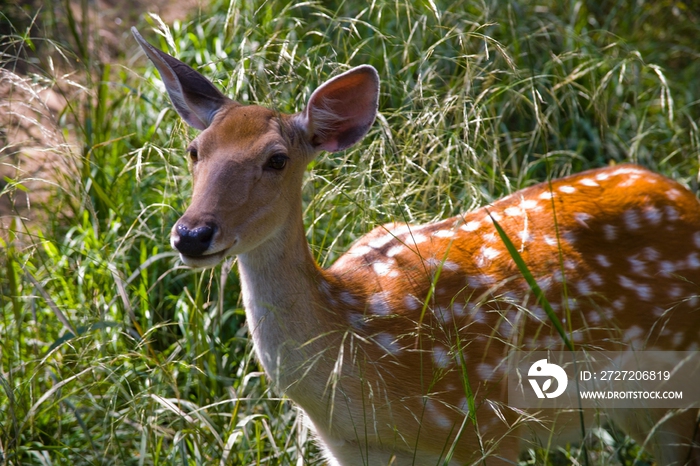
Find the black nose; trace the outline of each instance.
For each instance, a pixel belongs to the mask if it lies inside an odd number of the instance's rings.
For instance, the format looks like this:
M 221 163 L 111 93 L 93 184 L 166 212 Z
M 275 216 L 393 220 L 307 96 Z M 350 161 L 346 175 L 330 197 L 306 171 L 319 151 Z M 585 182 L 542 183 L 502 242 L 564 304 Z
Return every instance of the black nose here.
M 211 243 L 215 230 L 214 226 L 208 225 L 202 226 L 191 229 L 187 226 L 179 223 L 176 227 L 177 236 L 174 245 L 180 253 L 189 256 L 200 256 L 208 249 Z

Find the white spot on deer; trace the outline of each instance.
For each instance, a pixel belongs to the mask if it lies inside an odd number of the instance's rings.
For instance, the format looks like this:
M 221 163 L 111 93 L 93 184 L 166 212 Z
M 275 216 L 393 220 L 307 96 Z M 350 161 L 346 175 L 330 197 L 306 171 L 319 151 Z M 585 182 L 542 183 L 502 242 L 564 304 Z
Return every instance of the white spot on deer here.
M 685 338 L 685 333 L 683 332 L 678 332 L 676 333 L 675 333 L 672 339 L 672 347 L 677 348 L 682 344 Z
M 534 305 L 536 306 L 530 306 L 529 309 L 531 317 L 538 321 L 543 322 L 545 322 L 547 318 L 547 314 L 541 306 Z
M 329 283 L 325 280 L 322 280 L 318 282 L 318 290 L 322 293 L 327 297 L 331 295 L 331 284 Z
M 574 193 L 576 190 L 576 188 L 572 186 L 566 185 L 562 186 L 561 186 L 557 189 L 561 192 L 566 193 Z
M 471 275 L 466 278 L 468 286 L 472 288 L 479 288 L 486 287 L 490 286 L 494 284 L 494 280 L 491 276 L 483 274 L 477 275 Z
M 403 245 L 398 245 L 392 247 L 387 251 L 385 255 L 390 258 L 392 258 L 397 255 L 401 253 L 405 248 Z
M 625 224 L 627 230 L 636 230 L 640 228 L 640 220 L 638 211 L 634 209 L 629 209 L 622 214 L 623 220 Z
M 676 267 L 674 263 L 671 261 L 665 260 L 659 262 L 659 273 L 664 276 L 670 276 L 676 272 Z
M 697 252 L 692 252 L 688 257 L 686 263 L 687 261 L 687 266 L 691 269 L 696 269 L 700 268 L 700 259 Z
M 634 185 L 639 178 L 639 175 L 635 174 L 634 175 L 630 175 L 627 179 L 619 184 L 618 187 L 628 187 Z
M 442 260 L 435 258 L 429 258 L 425 260 L 426 267 L 430 269 L 439 269 L 443 271 L 448 271 L 455 272 L 460 270 L 460 266 L 456 263 L 452 261 L 446 260 Z
M 601 322 L 601 318 L 598 312 L 594 310 L 588 313 L 587 316 L 588 323 L 594 324 L 598 324 Z
M 469 405 L 468 401 L 466 397 L 463 397 L 459 404 L 455 407 L 459 410 L 466 416 L 469 412 Z
M 409 234 L 407 237 L 406 242 L 410 244 L 411 243 L 412 243 L 416 245 L 428 241 L 429 238 L 425 235 L 421 234 Z
M 395 336 L 387 332 L 381 332 L 374 337 L 375 342 L 384 349 L 387 353 L 395 356 L 400 354 L 402 352 L 402 348 L 396 340 Z
M 388 302 L 389 293 L 385 291 L 384 291 L 373 294 L 370 298 L 369 301 L 369 309 L 373 314 L 383 316 L 387 316 L 391 314 L 391 308 Z
M 515 322 L 514 321 L 516 316 L 514 312 L 510 311 L 506 316 L 503 316 L 499 325 L 499 332 L 502 336 L 506 337 L 510 337 L 513 331 Z
M 540 343 L 542 348 L 547 349 L 552 349 L 556 348 L 562 344 L 561 338 L 553 335 L 548 335 L 541 337 Z
M 626 330 L 623 335 L 623 341 L 630 342 L 638 339 L 644 335 L 644 330 L 640 327 L 636 325 L 633 325 Z
M 575 284 L 578 294 L 584 296 L 590 294 L 591 290 L 591 286 L 590 286 L 589 282 L 584 279 L 579 279 Z
M 443 306 L 438 305 L 434 307 L 433 312 L 436 317 L 442 324 L 446 324 L 451 322 L 453 317 L 450 309 Z
M 550 200 L 556 195 L 550 191 L 543 191 L 538 197 L 543 200 Z
M 634 167 L 619 167 L 610 174 L 614 176 L 625 175 L 630 175 L 635 176 L 635 179 L 639 177 L 640 176 L 645 174 L 645 172 L 641 170 Z
M 442 270 L 447 270 L 451 272 L 459 272 L 460 268 L 458 263 L 447 260 L 442 262 Z
M 478 324 L 482 324 L 486 323 L 486 313 L 482 310 L 480 306 L 470 302 L 467 303 L 467 308 L 472 321 L 473 322 Z
M 413 295 L 409 294 L 404 297 L 404 305 L 407 310 L 411 311 L 415 311 L 423 307 L 423 302 L 419 299 Z
M 628 289 L 635 292 L 639 298 L 644 301 L 650 301 L 653 296 L 653 290 L 651 286 L 646 284 L 634 282 L 634 281 L 624 276 L 618 276 L 620 285 L 624 288 Z
M 442 411 L 440 402 L 432 399 L 428 399 L 426 403 L 426 412 L 428 416 L 428 420 L 433 422 L 438 428 L 445 430 L 451 429 L 454 424 L 452 420 Z
M 636 286 L 637 285 L 635 282 L 628 278 L 624 276 L 620 275 L 618 275 L 619 284 L 624 288 L 633 290 Z
M 512 206 L 505 209 L 504 212 L 507 216 L 513 216 L 511 217 L 521 216 L 525 213 L 523 211 L 520 207 L 516 206 Z
M 374 249 L 381 249 L 395 239 L 394 235 L 389 234 L 382 236 L 383 237 L 376 238 L 367 243 L 369 247 L 373 248 Z
M 480 249 L 480 254 L 476 258 L 475 262 L 477 266 L 481 268 L 490 265 L 491 261 L 500 255 L 501 251 L 491 247 L 487 246 L 482 246 Z
M 347 254 L 350 254 L 354 256 L 363 256 L 371 252 L 372 250 L 373 249 L 368 246 L 358 246 L 360 247 L 351 248 L 348 252 Z
M 693 233 L 693 242 L 696 248 L 700 248 L 700 231 Z
M 673 188 L 668 190 L 664 193 L 669 200 L 674 201 L 676 200 L 682 196 L 682 193 L 677 189 Z
M 536 279 L 537 284 L 541 290 L 545 293 L 547 293 L 551 287 L 552 285 L 552 281 L 553 281 L 552 277 L 543 277 L 545 278 L 540 278 Z
M 588 224 L 586 222 L 593 218 L 591 214 L 580 212 L 578 213 L 574 213 L 574 220 L 579 224 L 584 227 L 588 228 Z
M 627 260 L 629 263 L 631 268 L 631 272 L 637 275 L 642 276 L 648 276 L 647 269 L 646 271 L 647 266 L 646 262 L 636 258 L 637 257 L 628 257 Z
M 482 235 L 482 240 L 485 242 L 495 242 L 498 238 L 498 237 L 495 232 L 492 232 Z
M 434 364 L 436 367 L 444 369 L 448 368 L 451 364 L 451 358 L 446 348 L 439 345 L 434 345 L 432 355 Z
M 520 207 L 525 210 L 537 209 L 539 207 L 539 203 L 536 200 L 532 199 L 525 199 L 521 201 Z
M 609 321 L 611 321 L 614 317 L 614 312 L 612 308 L 608 307 L 604 307 L 602 308 L 601 309 L 601 313 L 602 311 L 604 317 Z
M 579 183 L 585 186 L 594 187 L 598 187 L 600 186 L 597 182 L 590 178 L 584 178 L 580 180 L 579 179 Z
M 644 219 L 654 226 L 658 226 L 661 222 L 663 218 L 662 212 L 658 209 L 654 207 L 648 207 L 643 210 L 642 216 L 643 214 Z
M 553 271 L 552 276 L 553 280 L 559 283 L 562 283 L 564 280 L 564 276 L 561 269 L 559 268 L 558 268 Z
M 348 320 L 351 326 L 356 329 L 360 330 L 364 329 L 366 323 L 366 319 L 364 315 L 352 312 L 348 314 Z
M 548 235 L 544 235 L 543 238 L 546 244 L 550 246 L 558 246 L 559 243 L 558 242 L 556 237 L 553 237 Z
M 661 254 L 655 249 L 651 247 L 645 247 L 642 251 L 642 257 L 649 261 L 655 261 L 661 257 Z
M 561 234 L 561 238 L 563 238 L 565 242 L 572 245 L 576 242 L 577 238 L 577 236 L 575 232 L 570 231 L 566 231 Z
M 475 231 L 479 229 L 481 225 L 480 222 L 476 221 L 470 221 L 460 227 L 463 230 L 469 232 Z
M 441 238 L 451 238 L 455 236 L 455 232 L 452 230 L 437 230 L 433 235 L 434 237 Z
M 612 305 L 616 310 L 621 311 L 625 310 L 626 302 L 626 297 L 622 296 L 612 302 Z
M 482 246 L 481 251 L 481 253 L 485 259 L 490 260 L 494 259 L 500 255 L 501 253 L 502 252 L 494 248 L 485 246 Z
M 453 303 L 452 308 L 453 315 L 460 318 L 465 316 L 465 312 L 464 307 L 462 304 L 458 303 Z
M 596 180 L 601 181 L 607 180 L 610 176 L 610 174 L 606 172 L 602 172 L 600 173 L 599 173 L 595 176 Z
M 347 291 L 344 291 L 339 294 L 339 298 L 342 303 L 347 306 L 353 307 L 358 306 L 359 302 L 351 293 Z
M 613 225 L 611 225 L 607 224 L 602 226 L 604 235 L 606 241 L 615 241 L 617 238 L 617 228 Z
M 521 230 L 517 234 L 523 245 L 524 244 L 532 241 L 533 239 L 532 235 L 526 230 Z
M 487 363 L 479 363 L 476 367 L 476 371 L 479 377 L 483 380 L 487 381 L 491 381 L 495 379 L 498 375 L 492 365 Z
M 602 278 L 599 274 L 595 272 L 591 272 L 588 276 L 588 280 L 592 282 L 595 286 L 600 286 L 604 283 Z
M 682 287 L 678 285 L 674 285 L 668 289 L 668 295 L 670 299 L 675 299 L 680 298 L 683 293 L 683 289 Z
M 491 224 L 494 219 L 496 222 L 500 222 L 502 220 L 502 216 L 497 212 L 493 211 L 489 211 L 487 215 L 484 217 L 484 221 Z
M 664 210 L 668 221 L 674 222 L 680 219 L 679 214 L 677 210 L 674 207 L 670 206 L 666 206 Z
M 390 234 L 394 237 L 410 232 L 412 228 L 420 230 L 422 228 L 420 227 L 415 227 L 410 225 L 404 224 L 400 226 L 391 230 L 390 229 Z
M 392 266 L 396 263 L 392 260 L 393 261 L 381 262 L 375 262 L 371 265 L 374 271 L 378 276 L 383 276 L 389 274 L 392 270 Z

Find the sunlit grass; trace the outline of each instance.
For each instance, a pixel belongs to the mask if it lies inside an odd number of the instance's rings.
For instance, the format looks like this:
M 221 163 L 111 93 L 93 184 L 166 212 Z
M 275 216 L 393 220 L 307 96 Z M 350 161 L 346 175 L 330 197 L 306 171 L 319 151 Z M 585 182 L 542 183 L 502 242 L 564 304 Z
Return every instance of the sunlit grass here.
M 25 222 L 21 211 L 2 236 L 0 278 L 0 464 L 238 464 L 320 464 L 320 457 L 295 409 L 269 386 L 254 360 L 239 299 L 238 279 L 230 262 L 211 271 L 191 271 L 180 266 L 168 243 L 169 229 L 186 205 L 190 184 L 183 152 L 194 131 L 184 126 L 170 106 L 154 68 L 143 59 L 134 60 L 138 48 L 124 27 L 124 61 L 106 64 L 100 59 L 98 31 L 83 26 L 94 16 L 72 17 L 71 9 L 58 8 L 38 14 L 32 34 L 18 27 L 2 39 L 3 49 L 32 64 L 16 72 L 6 66 L 3 83 L 22 82 L 32 93 L 53 86 L 67 97 L 68 107 L 51 121 L 56 137 L 48 148 L 67 164 L 44 181 L 53 188 L 49 201 L 28 213 L 39 222 Z M 542 180 L 610 163 L 635 162 L 660 171 L 695 189 L 700 158 L 697 65 L 689 38 L 699 31 L 691 12 L 660 8 L 668 2 L 621 7 L 605 5 L 589 10 L 579 2 L 453 2 L 285 3 L 280 1 L 228 2 L 221 0 L 208 5 L 199 18 L 168 25 L 145 14 L 139 27 L 149 41 L 197 68 L 242 103 L 257 103 L 289 112 L 300 111 L 315 87 L 331 76 L 363 62 L 378 68 L 382 82 L 379 118 L 362 144 L 343 153 L 322 155 L 312 165 L 304 189 L 307 235 L 317 260 L 327 267 L 356 239 L 378 224 L 394 221 L 423 222 L 455 215 Z M 591 457 L 595 464 L 632 464 L 637 448 L 612 430 L 599 432 Z M 554 451 L 534 450 L 525 464 L 572 464 L 568 456 L 581 459 L 577 446 Z M 3 183 L 3 194 L 19 199 L 29 179 L 21 171 Z M 21 145 L 0 151 L 0 163 L 9 164 L 28 156 Z M 661 14 L 675 27 L 654 29 L 645 18 Z M 47 39 L 50 31 L 65 31 L 66 37 Z M 22 48 L 38 47 L 39 55 L 23 54 Z

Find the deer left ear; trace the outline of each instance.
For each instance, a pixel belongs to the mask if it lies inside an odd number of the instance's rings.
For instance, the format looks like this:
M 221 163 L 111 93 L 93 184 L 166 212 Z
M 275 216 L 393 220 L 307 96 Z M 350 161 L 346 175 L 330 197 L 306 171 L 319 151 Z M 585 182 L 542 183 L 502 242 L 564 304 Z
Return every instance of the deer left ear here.
M 164 83 L 171 100 L 178 114 L 191 126 L 200 130 L 206 129 L 211 123 L 214 117 L 224 104 L 232 101 L 221 93 L 209 80 L 189 66 L 148 43 L 140 34 L 136 28 L 132 27 L 132 33 L 144 51 L 157 68 Z
M 375 119 L 378 107 L 379 81 L 378 73 L 372 66 L 364 65 L 352 69 L 328 81 L 314 91 L 304 111 L 299 115 L 298 120 L 307 134 L 310 142 L 315 149 L 333 152 L 342 150 L 351 146 L 360 140 L 368 131 Z

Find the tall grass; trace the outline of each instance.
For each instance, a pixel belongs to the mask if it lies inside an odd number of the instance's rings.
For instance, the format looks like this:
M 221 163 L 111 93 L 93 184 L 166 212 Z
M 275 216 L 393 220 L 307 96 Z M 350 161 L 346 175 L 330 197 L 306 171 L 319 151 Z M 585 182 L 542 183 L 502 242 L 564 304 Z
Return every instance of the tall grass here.
M 3 39 L 3 84 L 25 86 L 35 94 L 50 86 L 67 96 L 68 106 L 49 120 L 62 139 L 46 147 L 67 163 L 45 181 L 54 188 L 49 199 L 29 212 L 17 210 L 3 235 L 0 274 L 0 464 L 320 464 L 320 458 L 298 413 L 268 385 L 252 356 L 232 261 L 210 271 L 191 271 L 180 266 L 168 243 L 168 230 L 186 206 L 190 185 L 183 151 L 194 132 L 183 125 L 171 108 L 153 67 L 140 58 L 124 24 L 122 59 L 107 63 L 100 53 L 99 22 L 87 1 L 75 11 L 67 2 L 37 13 L 32 30 L 21 26 L 22 18 L 12 17 Z M 382 78 L 380 116 L 362 145 L 340 154 L 323 155 L 313 163 L 304 190 L 306 226 L 311 247 L 320 264 L 329 265 L 357 238 L 377 224 L 392 221 L 422 222 L 457 214 L 541 180 L 611 163 L 639 162 L 697 189 L 700 148 L 698 132 L 698 58 L 692 37 L 697 37 L 699 20 L 690 8 L 677 1 L 640 2 L 510 1 L 441 1 L 305 2 L 216 0 L 200 16 L 165 25 L 157 16 L 143 16 L 139 27 L 151 41 L 203 72 L 239 101 L 276 107 L 285 112 L 300 111 L 316 86 L 335 73 L 361 63 L 374 64 Z M 632 464 L 638 448 L 612 430 L 597 432 L 600 441 L 591 454 L 597 464 Z M 581 452 L 572 446 L 556 454 L 536 450 L 522 458 L 525 464 L 566 464 Z M 4 181 L 3 195 L 18 200 L 28 181 L 21 171 Z M 0 163 L 11 164 L 28 155 L 21 144 L 0 150 Z M 32 223 L 20 219 L 28 215 L 40 220 Z

